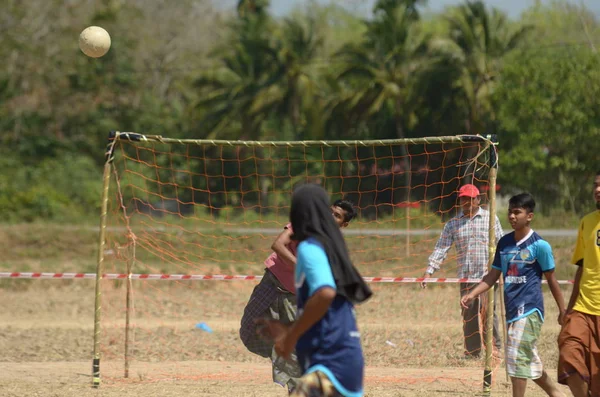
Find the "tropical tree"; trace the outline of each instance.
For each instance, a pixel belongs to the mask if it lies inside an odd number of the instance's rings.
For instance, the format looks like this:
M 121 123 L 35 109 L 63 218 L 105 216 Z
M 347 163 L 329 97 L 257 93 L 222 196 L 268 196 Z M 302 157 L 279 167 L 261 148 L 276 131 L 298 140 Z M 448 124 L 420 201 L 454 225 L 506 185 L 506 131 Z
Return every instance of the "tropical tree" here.
M 319 116 L 313 112 L 319 108 L 315 104 L 317 94 L 318 78 L 318 71 L 314 63 L 323 43 L 322 39 L 316 32 L 314 20 L 308 19 L 306 23 L 292 19 L 285 19 L 280 27 L 278 39 L 274 47 L 277 55 L 273 65 L 274 71 L 264 83 L 253 104 L 251 111 L 258 113 L 268 113 L 279 127 L 278 139 L 300 139 L 307 136 L 306 132 L 310 131 L 312 136 L 317 134 Z M 281 130 L 285 130 L 286 125 L 291 126 L 292 136 L 281 135 Z
M 199 120 L 200 128 L 209 140 L 216 137 L 229 138 L 260 139 L 261 126 L 267 115 L 258 104 L 267 102 L 259 94 L 267 95 L 263 88 L 268 85 L 277 64 L 278 55 L 273 45 L 272 32 L 264 5 L 266 1 L 240 0 L 238 4 L 239 18 L 231 23 L 229 30 L 229 38 L 211 54 L 218 61 L 215 67 L 203 73 L 194 81 L 194 86 L 198 89 L 197 100 L 191 109 Z
M 375 4 L 373 19 L 365 22 L 366 32 L 363 41 L 357 44 L 348 44 L 339 51 L 336 59 L 342 64 L 331 83 L 334 94 L 329 101 L 327 108 L 328 122 L 328 129 L 337 135 L 347 137 L 351 134 L 356 137 L 385 138 L 405 138 L 414 120 L 414 112 L 418 105 L 423 79 L 433 63 L 429 49 L 430 36 L 422 31 L 418 23 L 418 16 L 412 8 L 399 1 L 380 1 Z M 402 158 L 401 171 L 404 176 L 404 200 L 409 201 L 411 178 L 409 158 L 405 146 L 401 145 L 398 149 Z
M 237 11 L 239 16 L 241 19 L 254 17 L 263 18 L 267 16 L 268 12 L 268 8 L 270 4 L 270 0 L 238 0 L 237 7 Z
M 556 48 L 552 51 L 519 51 L 509 58 L 502 74 L 502 78 L 494 96 L 500 122 L 501 131 L 499 135 L 503 149 L 501 153 L 502 170 L 499 174 L 499 180 L 508 190 L 517 191 L 528 190 L 541 199 L 550 208 L 556 207 L 572 212 L 584 212 L 589 210 L 590 184 L 600 151 L 600 111 L 597 105 L 597 99 L 600 94 L 600 58 L 590 49 L 584 46 L 576 48 Z
M 400 6 L 405 7 L 406 13 L 409 17 L 412 17 L 415 21 L 420 19 L 420 15 L 418 7 L 426 4 L 428 0 L 378 0 L 374 6 L 374 12 L 384 11 L 390 9 Z
M 465 121 L 465 131 L 470 134 L 483 134 L 487 132 L 488 121 L 495 117 L 489 101 L 501 69 L 504 57 L 516 48 L 524 39 L 526 34 L 533 29 L 531 25 L 516 26 L 510 22 L 505 14 L 494 8 L 489 12 L 481 0 L 469 1 L 450 10 L 448 15 L 450 46 L 448 47 L 449 55 L 453 58 L 461 72 L 459 81 L 468 111 L 468 115 Z
M 269 90 L 264 88 L 272 86 L 273 76 L 277 70 L 278 54 L 273 37 L 273 25 L 266 11 L 267 1 L 239 1 L 238 7 L 239 17 L 230 24 L 228 38 L 212 55 L 216 58 L 217 64 L 214 68 L 203 73 L 195 79 L 194 84 L 197 89 L 196 100 L 191 110 L 202 134 L 209 139 L 241 139 L 258 140 L 262 138 L 263 124 L 269 115 Z M 238 162 L 229 162 L 227 170 L 217 171 L 240 177 L 232 180 L 240 184 L 230 189 L 240 192 L 261 192 L 257 198 L 254 194 L 243 195 L 239 200 L 243 206 L 245 201 L 260 202 L 263 209 L 268 207 L 268 192 L 271 182 L 266 169 L 242 169 L 242 158 L 249 157 L 257 159 L 258 167 L 265 167 L 265 152 L 260 146 L 253 149 L 222 152 L 218 156 L 237 158 Z M 227 196 L 222 194 L 214 199 L 223 204 L 227 202 Z M 260 178 L 245 178 L 244 175 L 260 174 Z M 254 150 L 250 157 L 245 155 L 247 150 Z M 212 181 L 212 183 L 220 184 L 224 181 Z M 203 167 L 212 167 L 207 162 Z M 217 186 L 216 190 L 223 191 Z M 198 183 L 211 183 L 199 181 Z
M 337 56 L 342 65 L 336 76 L 337 87 L 340 92 L 337 98 L 332 99 L 330 108 L 333 113 L 341 107 L 352 118 L 363 121 L 383 112 L 388 112 L 394 119 L 394 132 L 392 136 L 403 139 L 406 135 L 406 128 L 409 124 L 415 97 L 419 94 L 415 89 L 419 79 L 427 68 L 429 60 L 429 35 L 420 30 L 413 11 L 398 2 L 383 1 L 376 3 L 373 21 L 365 21 L 367 29 L 363 42 L 356 44 L 348 44 L 338 52 Z M 382 134 L 381 130 L 374 134 Z

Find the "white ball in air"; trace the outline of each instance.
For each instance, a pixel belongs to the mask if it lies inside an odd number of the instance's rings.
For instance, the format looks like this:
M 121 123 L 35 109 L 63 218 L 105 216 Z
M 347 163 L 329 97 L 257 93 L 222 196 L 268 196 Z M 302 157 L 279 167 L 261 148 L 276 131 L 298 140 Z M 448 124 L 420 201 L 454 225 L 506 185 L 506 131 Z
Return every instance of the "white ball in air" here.
M 97 58 L 101 57 L 107 53 L 111 45 L 111 40 L 110 36 L 106 30 L 97 26 L 90 26 L 82 31 L 79 37 L 79 46 L 82 52 L 86 55 L 93 58 Z

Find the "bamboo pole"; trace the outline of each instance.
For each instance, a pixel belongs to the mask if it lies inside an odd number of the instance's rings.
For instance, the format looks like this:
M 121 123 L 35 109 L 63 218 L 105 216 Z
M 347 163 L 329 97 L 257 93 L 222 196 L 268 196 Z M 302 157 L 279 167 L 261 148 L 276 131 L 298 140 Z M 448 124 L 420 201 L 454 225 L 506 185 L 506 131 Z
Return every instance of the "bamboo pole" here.
M 95 288 L 94 331 L 93 342 L 92 387 L 97 388 L 100 384 L 100 337 L 101 329 L 100 325 L 101 315 L 101 283 L 103 272 L 104 259 L 105 237 L 107 217 L 108 200 L 111 166 L 110 158 L 104 165 L 103 178 L 103 189 L 101 203 L 100 230 L 98 240 L 97 265 L 96 271 Z
M 489 254 L 488 263 L 488 271 L 490 270 L 494 259 L 496 248 L 496 235 L 495 230 L 496 208 L 496 189 L 497 167 L 494 144 L 490 144 L 488 148 L 491 152 L 488 190 L 489 200 L 489 233 L 488 250 Z M 485 364 L 483 382 L 483 393 L 486 397 L 491 395 L 492 374 L 493 348 L 493 328 L 494 306 L 494 288 L 490 288 L 488 292 L 487 310 L 486 315 L 486 334 L 485 343 L 486 349 Z
M 156 142 L 174 144 L 186 144 L 203 146 L 207 145 L 214 146 L 228 146 L 235 147 L 239 146 L 254 147 L 301 147 L 318 146 L 329 147 L 344 146 L 348 147 L 355 146 L 388 146 L 392 144 L 403 144 L 407 145 L 424 144 L 430 144 L 480 142 L 486 144 L 491 145 L 491 140 L 487 137 L 479 135 L 465 135 L 413 138 L 392 139 L 380 140 L 351 140 L 347 141 L 341 140 L 322 141 L 318 140 L 306 141 L 253 141 L 231 140 L 208 140 L 167 138 L 159 135 L 148 135 L 132 132 L 113 132 L 114 139 L 125 141 Z
M 129 378 L 130 358 L 129 352 L 130 336 L 131 331 L 130 322 L 132 306 L 131 301 L 132 303 L 132 270 L 134 266 L 135 261 L 136 247 L 136 242 L 134 237 L 132 235 L 131 256 L 127 262 L 127 272 L 126 295 L 126 309 L 125 332 L 125 340 L 124 363 L 124 378 Z

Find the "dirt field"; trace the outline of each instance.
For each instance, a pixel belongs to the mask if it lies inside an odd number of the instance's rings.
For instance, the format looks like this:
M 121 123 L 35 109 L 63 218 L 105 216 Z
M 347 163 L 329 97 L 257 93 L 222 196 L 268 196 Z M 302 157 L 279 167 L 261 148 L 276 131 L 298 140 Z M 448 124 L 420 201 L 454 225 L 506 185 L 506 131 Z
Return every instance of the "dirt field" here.
M 134 284 L 134 305 L 130 377 L 123 380 L 124 324 L 124 286 L 111 280 L 103 283 L 102 359 L 101 366 L 103 381 L 100 389 L 94 391 L 90 386 L 93 328 L 93 282 L 88 280 L 65 282 L 53 280 L 24 281 L 11 279 L 2 291 L 3 309 L 0 313 L 0 396 L 188 396 L 285 396 L 284 390 L 271 382 L 269 362 L 246 352 L 237 335 L 240 314 L 253 286 L 250 282 L 183 282 L 147 281 Z M 376 296 L 358 310 L 367 366 L 366 379 L 366 396 L 477 395 L 481 389 L 483 362 L 462 360 L 461 318 L 459 313 L 457 285 L 433 286 L 424 291 L 413 285 L 374 285 Z M 557 327 L 555 323 L 556 310 L 551 295 L 546 295 L 547 319 L 540 345 L 542 358 L 548 368 L 555 368 Z M 510 391 L 500 362 L 495 362 L 493 395 L 508 395 Z M 212 334 L 194 328 L 197 322 L 204 322 L 212 328 Z M 530 396 L 544 395 L 532 386 Z
M 179 369 L 187 369 L 194 376 L 157 380 L 150 382 L 142 382 L 135 380 L 128 382 L 107 381 L 97 391 L 89 387 L 88 362 L 9 363 L 0 363 L 0 388 L 3 396 L 54 396 L 58 397 L 101 396 L 182 396 L 186 395 L 203 396 L 286 396 L 285 390 L 269 381 L 270 368 L 268 364 L 194 361 L 179 365 Z M 416 396 L 439 395 L 476 395 L 471 385 L 478 383 L 482 371 L 471 369 L 432 368 L 427 370 L 417 369 L 404 369 L 369 367 L 366 374 L 367 396 Z M 497 389 L 502 388 L 504 392 L 498 391 L 493 395 L 506 395 L 506 384 L 497 384 Z M 437 373 L 437 379 L 431 376 L 433 372 Z
M 0 289 L 3 305 L 0 311 L 0 396 L 182 396 L 195 395 L 218 396 L 286 396 L 285 390 L 271 382 L 269 361 L 253 355 L 239 341 L 238 330 L 241 314 L 253 287 L 254 282 L 186 281 L 134 281 L 129 351 L 131 356 L 130 377 L 123 379 L 125 343 L 125 285 L 123 281 L 106 280 L 102 281 L 101 364 L 102 386 L 97 390 L 90 388 L 93 341 L 94 280 L 26 280 L 0 279 Z M 424 291 L 414 284 L 372 284 L 375 294 L 373 299 L 357 309 L 367 367 L 365 388 L 367 396 L 383 396 L 478 395 L 481 390 L 484 362 L 463 359 L 462 323 L 458 301 L 458 284 L 432 285 Z M 93 272 L 95 268 L 97 230 L 43 225 L 0 227 L 0 258 L 0 270 L 7 271 Z M 218 248 L 205 236 L 197 236 L 193 246 L 186 241 L 169 238 L 160 252 L 180 252 L 176 261 L 168 255 L 156 262 L 143 263 L 146 254 L 139 249 L 135 270 L 142 273 L 261 274 L 261 261 L 273 236 L 254 237 L 242 241 L 235 252 L 229 252 L 231 239 L 221 236 Z M 354 238 L 352 247 L 364 267 L 364 275 L 419 276 L 433 244 L 418 243 L 409 260 L 397 259 L 405 252 L 399 239 Z M 554 301 L 545 286 L 546 320 L 539 345 L 541 356 L 547 368 L 556 368 L 558 328 Z M 558 278 L 572 278 L 572 267 L 567 267 L 573 244 L 571 238 L 556 238 L 551 241 L 557 261 Z M 501 360 L 494 363 L 493 395 L 510 395 Z M 127 257 L 118 258 L 107 257 L 106 272 L 123 272 Z M 443 275 L 452 277 L 457 272 L 451 260 Z M 212 256 L 215 263 L 201 266 L 196 259 Z M 213 329 L 211 334 L 194 327 L 203 322 Z M 528 396 L 543 395 L 531 384 Z M 220 266 L 218 261 L 239 263 L 237 267 Z M 159 241 L 151 235 L 147 242 L 152 247 Z M 196 263 L 194 268 L 182 267 L 186 262 Z M 570 295 L 570 287 L 564 287 L 565 297 Z M 550 376 L 555 377 L 555 370 L 549 370 Z

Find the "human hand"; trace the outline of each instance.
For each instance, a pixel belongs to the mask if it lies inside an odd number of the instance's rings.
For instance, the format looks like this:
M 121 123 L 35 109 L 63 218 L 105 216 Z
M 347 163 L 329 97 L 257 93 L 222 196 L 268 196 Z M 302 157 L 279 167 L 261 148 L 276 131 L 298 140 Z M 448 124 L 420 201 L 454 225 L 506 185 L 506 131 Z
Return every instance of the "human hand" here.
M 559 320 L 563 320 L 562 321 L 562 323 L 558 323 L 562 326 L 564 326 L 567 322 L 569 318 L 573 313 L 573 310 L 567 308 L 562 315 L 562 319 L 560 317 L 560 312 L 559 315 Z
M 421 288 L 423 289 L 427 288 L 427 282 L 423 281 L 420 284 Z M 424 279 L 430 278 L 431 276 L 430 274 L 426 272 L 423 276 Z
M 257 333 L 263 337 L 272 340 L 276 340 L 286 333 L 289 327 L 289 326 L 282 323 L 276 320 L 264 318 L 255 319 L 255 323 L 257 324 Z
M 290 359 L 292 353 L 294 352 L 297 341 L 292 332 L 290 332 L 291 328 L 289 326 L 282 335 L 281 333 L 275 341 L 274 348 L 277 355 L 287 360 Z
M 474 299 L 474 297 L 470 295 L 472 294 L 468 294 L 464 296 L 463 296 L 460 301 L 461 307 L 467 310 Z
M 558 320 L 559 325 L 564 325 L 566 318 L 567 314 L 566 310 L 561 310 L 563 311 L 559 311 Z

